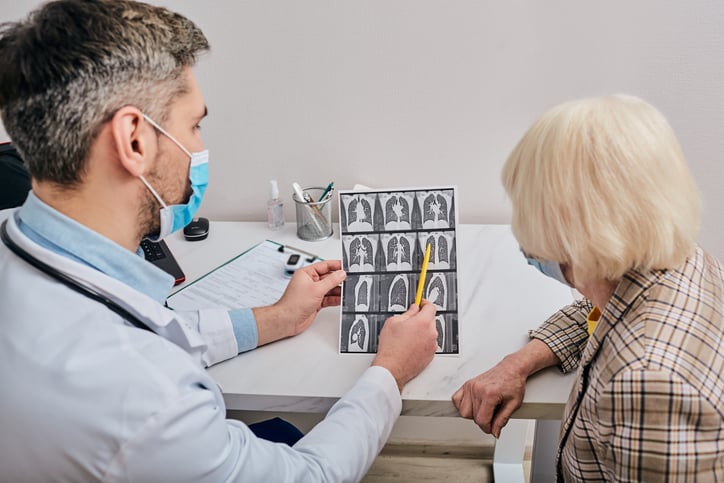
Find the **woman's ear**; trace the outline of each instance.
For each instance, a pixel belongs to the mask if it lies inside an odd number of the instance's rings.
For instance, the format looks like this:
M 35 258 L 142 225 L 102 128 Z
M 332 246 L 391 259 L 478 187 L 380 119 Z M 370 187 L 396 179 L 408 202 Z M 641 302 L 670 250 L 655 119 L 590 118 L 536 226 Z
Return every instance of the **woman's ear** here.
M 131 176 L 136 177 L 141 176 L 149 170 L 151 161 L 155 156 L 156 145 L 154 128 L 144 120 L 142 112 L 137 107 L 131 106 L 124 106 L 115 113 L 111 120 L 111 130 L 117 156 L 121 166 L 127 170 Z

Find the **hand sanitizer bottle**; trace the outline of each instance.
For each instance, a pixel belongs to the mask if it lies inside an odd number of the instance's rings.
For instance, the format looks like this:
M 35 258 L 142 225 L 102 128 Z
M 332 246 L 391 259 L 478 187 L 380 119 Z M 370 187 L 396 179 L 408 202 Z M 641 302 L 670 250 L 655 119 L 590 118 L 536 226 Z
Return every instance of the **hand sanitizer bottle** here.
M 267 203 L 267 219 L 269 228 L 273 230 L 281 229 L 284 225 L 285 221 L 284 217 L 283 204 L 282 200 L 279 197 L 279 192 L 278 185 L 276 180 L 271 180 L 270 183 L 271 187 L 270 198 Z

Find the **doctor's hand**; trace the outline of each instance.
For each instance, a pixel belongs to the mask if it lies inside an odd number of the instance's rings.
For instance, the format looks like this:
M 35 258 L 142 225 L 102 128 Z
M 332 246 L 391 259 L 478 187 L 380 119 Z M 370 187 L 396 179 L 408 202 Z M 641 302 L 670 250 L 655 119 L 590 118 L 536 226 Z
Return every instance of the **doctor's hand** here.
M 388 318 L 385 322 L 380 335 L 377 353 L 372 363 L 373 366 L 382 366 L 389 370 L 395 379 L 401 393 L 407 382 L 413 379 L 430 363 L 437 349 L 437 339 L 438 335 L 435 323 L 435 305 L 423 299 L 419 307 L 413 303 L 405 313 Z
M 534 339 L 522 349 L 505 357 L 493 368 L 469 380 L 453 394 L 452 401 L 463 418 L 472 419 L 485 432 L 499 438 L 501 430 L 507 423 L 510 417 L 522 404 L 524 396 L 526 380 L 532 374 L 545 367 L 553 365 L 559 362 L 557 358 L 549 348 L 542 341 Z
M 267 307 L 255 308 L 253 311 L 257 322 L 259 346 L 284 338 L 299 334 L 309 327 L 321 308 L 339 305 L 341 298 L 341 291 L 340 284 L 346 279 L 346 274 L 341 268 L 341 260 L 329 260 L 319 262 L 296 270 L 285 291 L 277 303 Z

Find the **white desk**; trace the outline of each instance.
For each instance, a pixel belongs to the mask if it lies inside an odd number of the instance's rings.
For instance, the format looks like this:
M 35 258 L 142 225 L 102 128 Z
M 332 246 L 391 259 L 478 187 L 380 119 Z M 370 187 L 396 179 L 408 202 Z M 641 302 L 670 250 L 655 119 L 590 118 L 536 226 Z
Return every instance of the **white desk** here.
M 495 365 L 503 356 L 520 348 L 528 341 L 527 330 L 536 327 L 548 316 L 572 300 L 570 289 L 545 277 L 527 265 L 508 226 L 504 225 L 462 225 L 458 227 L 459 329 L 460 355 L 437 356 L 423 373 L 404 388 L 402 415 L 433 416 L 458 416 L 450 397 L 464 382 Z M 284 412 L 325 413 L 352 385 L 373 359 L 372 354 L 338 354 L 339 308 L 329 308 L 321 311 L 311 328 L 298 336 L 268 345 L 212 367 L 209 371 L 222 388 L 228 409 L 237 410 Z M 168 241 L 187 277 L 188 283 L 255 244 L 267 238 L 331 259 L 341 257 L 339 234 L 322 242 L 305 242 L 295 237 L 295 224 L 289 223 L 279 232 L 270 231 L 264 222 L 212 222 L 208 239 L 197 242 L 185 242 L 178 233 Z M 561 376 L 559 369 L 551 368 L 529 378 L 522 407 L 512 417 L 517 419 L 560 420 L 574 375 Z M 522 480 L 522 461 L 526 427 L 512 421 L 504 430 L 496 446 L 495 471 L 499 481 Z M 552 470 L 553 461 L 535 461 L 537 450 L 534 447 L 534 472 L 547 476 Z

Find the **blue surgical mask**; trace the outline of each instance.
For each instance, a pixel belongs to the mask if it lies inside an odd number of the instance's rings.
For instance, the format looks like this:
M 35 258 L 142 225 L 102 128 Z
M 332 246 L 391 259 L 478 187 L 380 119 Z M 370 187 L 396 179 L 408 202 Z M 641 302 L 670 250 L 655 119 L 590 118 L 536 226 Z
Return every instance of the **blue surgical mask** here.
M 536 259 L 525 255 L 528 264 L 538 269 L 541 273 L 562 283 L 568 286 L 571 286 L 563 274 L 559 263 L 553 261 Z
M 190 223 L 198 210 L 204 195 L 208 182 L 208 166 L 209 154 L 208 150 L 191 153 L 177 140 L 154 121 L 144 114 L 144 118 L 160 132 L 166 136 L 191 158 L 189 176 L 191 184 L 192 193 L 187 203 L 168 206 L 142 175 L 140 179 L 153 195 L 162 207 L 160 211 L 160 228 L 157 236 L 149 238 L 156 242 L 181 229 Z

